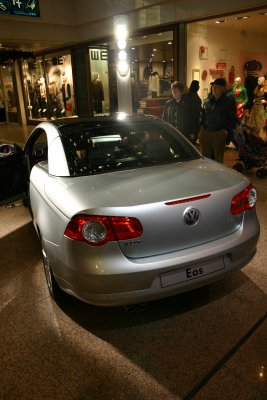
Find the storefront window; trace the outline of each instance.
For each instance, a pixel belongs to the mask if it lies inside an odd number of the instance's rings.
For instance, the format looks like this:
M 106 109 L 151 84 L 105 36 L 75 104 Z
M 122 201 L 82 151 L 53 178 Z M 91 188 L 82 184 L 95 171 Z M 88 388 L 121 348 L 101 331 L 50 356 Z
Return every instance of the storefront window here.
M 69 53 L 64 55 L 56 55 L 50 56 L 45 58 L 45 71 L 47 86 L 47 94 L 48 104 L 50 108 L 49 114 L 56 118 L 75 115 L 75 107 L 73 89 L 73 83 L 71 61 L 71 57 Z
M 146 36 L 136 37 L 129 40 L 129 49 L 131 56 L 131 69 L 132 91 L 132 104 L 133 112 L 149 114 L 155 115 L 161 118 L 164 105 L 170 94 L 170 86 L 173 79 L 173 35 L 172 31 L 155 34 L 151 34 Z
M 23 65 L 24 89 L 26 102 L 26 108 L 28 111 L 28 118 L 40 120 L 45 119 L 54 119 L 71 116 L 75 115 L 75 106 L 73 90 L 73 84 L 71 62 L 71 57 L 69 53 L 64 55 L 51 55 L 37 58 L 34 62 L 25 61 Z

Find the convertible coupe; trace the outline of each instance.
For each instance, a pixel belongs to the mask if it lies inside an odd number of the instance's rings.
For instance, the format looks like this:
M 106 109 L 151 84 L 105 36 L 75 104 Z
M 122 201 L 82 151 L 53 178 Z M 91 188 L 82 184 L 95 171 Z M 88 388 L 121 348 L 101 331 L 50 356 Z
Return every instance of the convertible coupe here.
M 247 177 L 223 165 L 206 158 L 177 130 L 156 117 L 119 114 L 107 117 L 79 118 L 42 122 L 34 128 L 24 148 L 5 144 L 0 147 L 1 188 L 0 197 L 1 206 L 23 195 L 23 201 L 29 208 L 36 231 L 41 241 L 44 267 L 49 290 L 53 297 L 62 290 L 88 303 L 105 306 L 126 305 L 144 302 L 177 294 L 214 282 L 224 277 L 232 271 L 243 267 L 251 260 L 255 253 L 260 230 L 255 208 L 257 197 L 256 190 Z

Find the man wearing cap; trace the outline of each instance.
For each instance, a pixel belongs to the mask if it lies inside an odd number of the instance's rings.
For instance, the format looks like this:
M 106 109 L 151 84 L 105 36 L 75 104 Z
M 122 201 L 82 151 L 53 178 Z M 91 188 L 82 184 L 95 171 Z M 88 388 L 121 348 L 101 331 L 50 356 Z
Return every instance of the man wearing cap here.
M 227 136 L 231 135 L 236 124 L 236 110 L 233 102 L 229 99 L 225 93 L 226 80 L 223 78 L 217 78 L 212 85 L 212 95 L 204 102 L 200 133 L 199 134 L 203 155 L 216 161 L 223 163 L 225 147 L 227 140 Z
M 189 140 L 193 141 L 195 135 L 193 134 L 192 111 L 192 106 L 188 95 L 184 93 L 184 85 L 180 82 L 176 81 L 171 84 L 171 89 L 173 98 L 167 101 L 163 110 L 163 114 L 162 116 L 163 120 L 167 122 L 179 130 Z

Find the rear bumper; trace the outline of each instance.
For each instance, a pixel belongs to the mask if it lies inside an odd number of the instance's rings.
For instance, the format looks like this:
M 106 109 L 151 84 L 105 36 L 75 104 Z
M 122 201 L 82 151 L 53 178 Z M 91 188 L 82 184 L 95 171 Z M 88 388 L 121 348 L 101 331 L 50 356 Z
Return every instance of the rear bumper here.
M 246 223 L 246 229 L 242 228 L 236 232 L 221 239 L 188 249 L 155 257 L 149 257 L 141 259 L 128 259 L 122 255 L 118 245 L 111 244 L 101 251 L 101 258 L 99 254 L 99 250 L 90 248 L 90 253 L 86 244 L 65 238 L 61 251 L 61 257 L 58 257 L 58 247 L 47 241 L 46 246 L 55 277 L 59 285 L 63 290 L 87 303 L 102 306 L 115 306 L 145 302 L 170 296 L 188 291 L 206 285 L 223 278 L 232 271 L 243 268 L 255 255 L 260 229 L 257 219 L 251 216 Z M 202 269 L 202 273 L 197 273 Z
M 109 307 L 126 305 L 138 303 L 142 303 L 160 299 L 172 296 L 196 289 L 197 288 L 211 284 L 225 277 L 230 272 L 243 267 L 252 259 L 256 252 L 256 249 L 254 251 L 244 258 L 243 258 L 242 262 L 238 263 L 223 271 L 206 276 L 202 278 L 198 278 L 191 280 L 185 284 L 175 284 L 166 288 L 162 288 L 160 279 L 158 275 L 154 278 L 150 287 L 148 288 L 135 291 L 115 293 L 94 293 L 79 289 L 77 291 L 77 286 L 73 287 L 66 282 L 59 279 L 59 284 L 64 291 L 77 298 L 83 301 L 93 305 Z M 192 269 L 193 266 L 188 266 Z

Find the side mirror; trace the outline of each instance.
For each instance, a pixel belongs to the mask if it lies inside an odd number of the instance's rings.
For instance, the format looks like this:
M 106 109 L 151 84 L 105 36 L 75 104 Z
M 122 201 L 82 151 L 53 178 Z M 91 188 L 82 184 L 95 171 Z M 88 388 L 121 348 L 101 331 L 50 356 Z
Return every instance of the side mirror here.
M 8 156 L 9 155 L 14 154 L 17 150 L 16 151 L 16 146 L 12 144 L 1 144 L 0 147 L 0 157 Z

